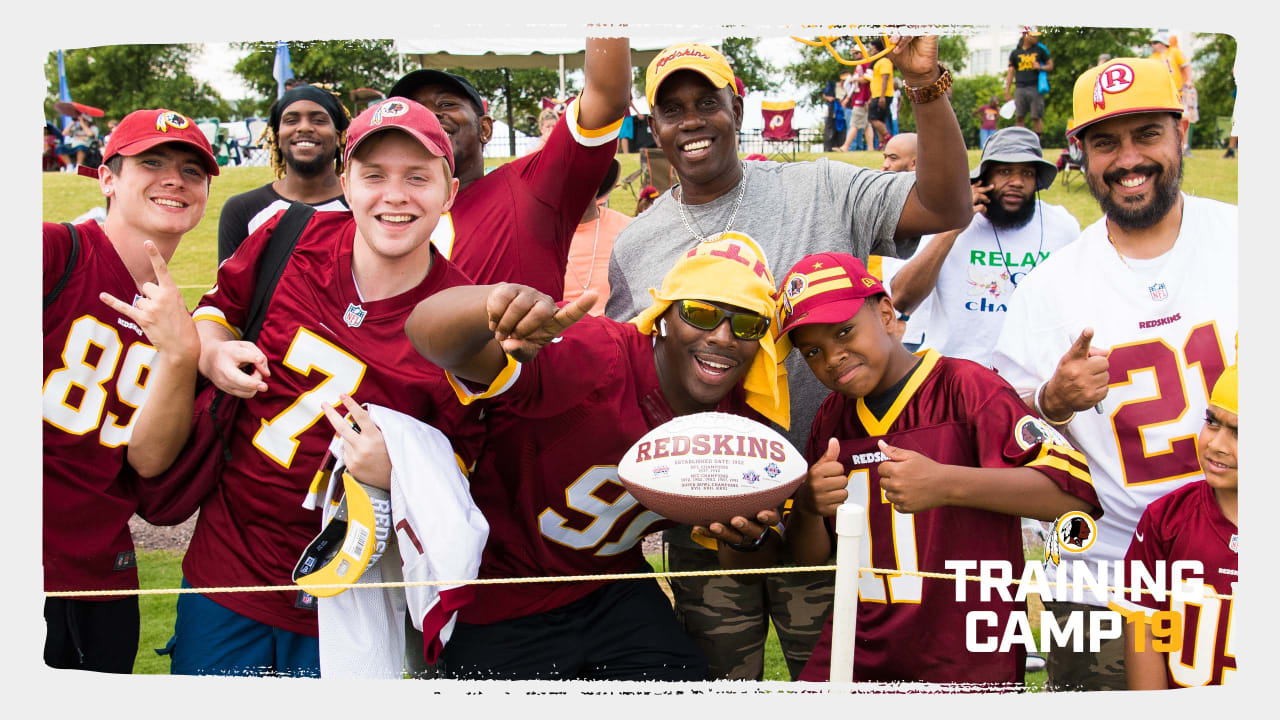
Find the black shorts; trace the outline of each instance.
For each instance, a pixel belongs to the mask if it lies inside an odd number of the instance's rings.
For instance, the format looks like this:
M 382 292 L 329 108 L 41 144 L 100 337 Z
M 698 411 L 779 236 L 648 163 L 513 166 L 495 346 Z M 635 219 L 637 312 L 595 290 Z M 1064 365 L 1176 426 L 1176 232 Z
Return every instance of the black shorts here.
M 879 98 L 872 98 L 868 103 L 868 119 L 873 122 L 878 121 L 888 123 L 891 113 L 890 107 L 892 103 L 892 97 L 887 97 L 882 106 Z
M 706 679 L 706 664 L 693 642 L 678 625 L 671 604 L 654 579 L 616 580 L 576 601 L 550 612 L 483 625 L 457 623 L 438 663 L 442 677 L 454 679 L 541 680 L 623 680 L 696 681 Z M 521 585 L 512 585 L 506 592 L 521 592 Z
M 111 601 L 91 601 L 62 598 L 46 598 L 44 608 L 47 633 L 44 649 L 44 662 L 50 667 L 62 669 L 77 669 L 113 673 L 131 674 L 138 649 L 140 622 L 138 597 L 133 596 Z

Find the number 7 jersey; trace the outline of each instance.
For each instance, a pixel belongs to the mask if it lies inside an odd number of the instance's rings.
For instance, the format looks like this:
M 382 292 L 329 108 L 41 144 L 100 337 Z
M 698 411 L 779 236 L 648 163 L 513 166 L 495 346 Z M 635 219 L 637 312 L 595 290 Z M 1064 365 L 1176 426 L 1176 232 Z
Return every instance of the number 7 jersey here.
M 420 357 L 404 334 L 405 319 L 420 300 L 447 287 L 468 284 L 470 280 L 434 250 L 431 269 L 416 287 L 390 298 L 363 302 L 353 280 L 352 261 L 355 225 L 350 212 L 327 212 L 314 215 L 300 236 L 270 300 L 256 345 L 269 360 L 268 390 L 245 400 L 231 427 L 231 458 L 214 493 L 204 503 L 182 569 L 193 587 L 291 584 L 292 567 L 320 525 L 319 514 L 301 507 L 310 483 L 334 434 L 319 405 L 324 401 L 343 412 L 338 393 L 348 393 L 357 403 L 381 405 L 425 421 L 450 437 L 459 453 L 460 434 L 479 431 L 479 423 L 467 423 L 441 370 Z M 235 330 L 244 326 L 259 256 L 279 220 L 279 215 L 250 236 L 218 270 L 217 285 L 203 297 L 193 316 L 201 322 L 217 322 Z M 294 591 L 213 594 L 213 601 L 253 620 L 301 634 L 317 635 L 316 612 Z
M 998 615 L 990 634 L 1004 628 L 1011 613 L 1022 605 L 994 597 L 984 603 L 972 587 L 963 602 L 956 599 L 956 580 L 921 577 L 914 572 L 950 573 L 946 560 L 1001 561 L 1009 563 L 1016 578 L 1024 567 L 1020 517 L 989 511 L 949 506 L 913 513 L 899 513 L 880 490 L 879 465 L 888 459 L 878 448 L 878 441 L 921 454 L 945 465 L 998 468 L 1030 467 L 1044 475 L 1065 492 L 1098 507 L 1085 461 L 1050 426 L 1027 409 L 1013 390 L 990 370 L 970 361 L 942 356 L 930 349 L 919 353 L 923 358 L 884 417 L 876 418 L 863 401 L 832 392 L 817 413 L 805 453 L 811 463 L 822 455 L 832 437 L 840 442 L 840 460 L 849 476 L 848 501 L 867 509 L 860 566 L 884 569 L 885 573 L 860 573 L 854 674 L 857 682 L 953 682 L 1020 685 L 1023 677 L 1023 651 L 970 652 L 966 643 L 966 623 L 970 612 L 985 611 Z M 800 680 L 825 682 L 829 675 L 831 628 L 829 620 Z M 986 626 L 979 625 L 980 640 L 985 640 Z
M 1122 561 L 1142 511 L 1156 498 L 1202 477 L 1196 438 L 1202 425 L 1210 391 L 1225 367 L 1235 363 L 1238 322 L 1238 214 L 1236 206 L 1185 195 L 1181 232 L 1172 249 L 1151 260 L 1122 259 L 1108 240 L 1105 217 L 1084 230 L 1079 239 L 1056 253 L 1023 282 L 1011 299 L 1009 312 L 992 360 L 996 370 L 1022 395 L 1032 393 L 1053 374 L 1061 357 L 1087 326 L 1095 329 L 1091 347 L 1109 350 L 1110 389 L 1098 408 L 1079 412 L 1063 429 L 1074 445 L 1086 455 L 1104 511 L 1094 544 L 1070 559 L 1095 563 Z M 1069 565 L 1049 566 L 1051 579 L 1069 581 Z M 1086 592 L 1085 602 L 1103 604 Z

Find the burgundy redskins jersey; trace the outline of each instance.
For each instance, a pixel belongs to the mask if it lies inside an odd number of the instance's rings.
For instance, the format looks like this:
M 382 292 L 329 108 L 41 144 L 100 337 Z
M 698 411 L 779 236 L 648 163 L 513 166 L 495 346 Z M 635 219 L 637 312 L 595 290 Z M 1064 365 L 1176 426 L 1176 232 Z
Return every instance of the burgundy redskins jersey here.
M 832 436 L 840 442 L 840 459 L 849 475 L 849 501 L 865 507 L 868 526 L 863 533 L 861 566 L 892 570 L 955 573 L 943 564 L 948 560 L 1000 560 L 1012 563 L 1014 578 L 1021 574 L 1024 561 L 1019 517 L 981 510 L 948 506 L 915 513 L 899 513 L 881 494 L 878 466 L 887 459 L 876 444 L 880 439 L 897 448 L 918 452 L 941 464 L 975 467 L 1031 467 L 1048 477 L 1063 490 L 1098 507 L 1085 460 L 1056 431 L 1029 411 L 1013 389 L 991 371 L 971 361 L 945 357 L 929 349 L 884 417 L 877 419 L 862 400 L 832 393 L 822 405 L 812 427 L 806 453 L 811 463 L 822 456 Z M 919 681 L 1022 685 L 1025 651 L 971 652 L 966 649 L 966 615 L 973 610 L 995 612 L 999 618 L 991 632 L 1003 630 L 1011 612 L 1025 604 L 993 598 L 980 602 L 976 584 L 970 584 L 965 601 L 957 601 L 955 581 L 895 573 L 860 574 L 854 678 L 864 682 Z M 830 618 L 801 679 L 826 682 L 829 674 L 832 624 Z
M 459 191 L 450 212 L 444 215 L 432 236 L 432 242 L 460 269 L 478 284 L 516 282 L 533 287 L 555 299 L 563 297 L 569 247 L 583 214 L 595 195 L 616 150 L 616 134 L 622 120 L 599 131 L 589 131 L 576 127 L 576 100 L 556 126 L 542 149 L 501 166 Z M 505 143 L 505 138 L 494 138 L 494 142 Z
M 1206 481 L 1196 481 L 1170 492 L 1149 505 L 1140 519 L 1125 558 L 1125 569 L 1140 561 L 1155 578 L 1157 563 L 1163 563 L 1171 578 L 1170 564 L 1177 561 L 1195 560 L 1203 565 L 1203 590 L 1212 595 L 1235 595 L 1238 578 L 1238 527 L 1223 515 L 1212 488 Z M 1171 611 L 1179 615 L 1182 626 L 1181 650 L 1167 653 L 1166 676 L 1170 688 L 1226 684 L 1236 672 L 1236 659 L 1231 647 L 1233 600 L 1207 597 L 1192 601 L 1169 594 L 1163 601 L 1143 593 L 1136 601 L 1127 595 L 1111 601 L 1121 611 Z
M 489 428 L 485 448 L 471 478 L 472 496 L 491 526 L 478 577 L 501 578 L 636 572 L 646 568 L 639 541 L 646 534 L 675 525 L 641 505 L 619 483 L 616 467 L 628 449 L 650 430 L 674 417 L 661 391 L 653 359 L 653 337 L 641 334 L 634 325 L 589 315 L 566 330 L 559 341 L 547 345 L 531 363 L 519 366 L 519 373 L 488 410 Z M 476 598 L 459 613 L 460 621 L 479 625 L 545 612 L 565 605 L 603 586 L 607 580 L 476 586 Z M 741 414 L 749 413 L 740 387 L 722 401 L 716 410 Z
M 352 258 L 355 225 L 350 212 L 316 213 L 301 235 L 273 293 L 256 345 L 269 358 L 268 390 L 245 400 L 229 434 L 233 457 L 213 494 L 204 502 L 183 566 L 185 577 L 194 587 L 290 584 L 297 558 L 319 528 L 319 515 L 301 506 L 334 432 L 319 405 L 324 401 L 340 409 L 339 393 L 348 393 L 356 402 L 377 404 L 424 420 L 449 435 L 465 458 L 460 432 L 471 432 L 442 370 L 420 358 L 404 334 L 405 319 L 419 301 L 444 288 L 469 283 L 469 279 L 433 250 L 432 269 L 418 286 L 393 298 L 362 302 L 353 281 Z M 198 321 L 217 321 L 237 331 L 244 325 L 254 286 L 257 260 L 278 221 L 279 215 L 250 236 L 219 269 L 215 286 L 203 297 L 194 314 Z M 212 600 L 261 623 L 312 636 L 318 634 L 314 606 L 294 591 L 212 594 Z
M 43 560 L 46 591 L 138 588 L 134 548 L 127 524 L 137 505 L 122 475 L 136 411 L 147 395 L 146 379 L 156 351 L 136 324 L 101 301 L 98 293 L 107 292 L 127 303 L 133 301 L 138 287 L 108 238 L 94 221 L 76 225 L 80 239 L 79 254 L 67 283 L 51 306 L 43 312 Z M 61 224 L 43 223 L 43 294 L 48 294 L 66 271 L 71 249 L 70 232 Z

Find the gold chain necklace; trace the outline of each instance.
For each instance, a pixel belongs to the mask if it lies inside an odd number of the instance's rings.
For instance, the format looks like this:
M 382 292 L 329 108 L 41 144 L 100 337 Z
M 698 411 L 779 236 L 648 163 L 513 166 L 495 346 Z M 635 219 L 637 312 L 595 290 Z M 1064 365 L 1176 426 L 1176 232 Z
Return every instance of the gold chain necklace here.
M 680 186 L 680 198 L 676 199 L 679 213 L 686 229 L 694 239 L 702 243 L 708 242 L 711 238 L 694 231 L 690 218 L 686 213 L 683 186 Z M 742 164 L 742 177 L 739 187 L 739 193 L 732 212 L 721 234 L 729 232 L 742 204 L 748 180 L 745 164 Z
M 575 280 L 581 285 L 584 292 L 589 288 L 596 263 L 596 255 L 598 247 L 598 242 L 600 234 L 600 226 L 603 218 L 602 213 L 597 216 L 595 231 L 595 235 L 589 263 L 589 270 L 585 284 L 580 278 L 575 268 L 572 270 Z

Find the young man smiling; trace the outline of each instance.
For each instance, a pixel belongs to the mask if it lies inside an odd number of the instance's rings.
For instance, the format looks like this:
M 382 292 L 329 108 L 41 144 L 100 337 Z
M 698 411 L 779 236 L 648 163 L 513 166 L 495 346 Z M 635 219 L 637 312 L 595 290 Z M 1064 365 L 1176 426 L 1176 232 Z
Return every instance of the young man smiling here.
M 1025 278 L 1014 295 L 992 359 L 993 365 L 1046 420 L 1059 425 L 1087 457 L 1104 511 L 1094 543 L 1075 558 L 1090 563 L 1121 561 L 1140 515 L 1150 501 L 1202 476 L 1194 438 L 1208 403 L 1209 389 L 1235 357 L 1239 304 L 1234 289 L 1238 275 L 1238 212 L 1235 206 L 1180 193 L 1182 162 L 1178 91 L 1162 63 L 1148 59 L 1118 58 L 1083 72 L 1074 88 L 1073 136 L 1081 140 L 1086 178 L 1105 215 Z M 1048 687 L 1070 689 L 1125 689 L 1123 642 L 1108 639 L 1095 654 L 1056 647 L 1049 655 Z M 1088 613 L 1104 609 L 1097 604 L 1046 603 L 1050 611 Z M 1051 580 L 1070 582 L 1069 565 L 1050 569 Z
M 681 259 L 669 271 L 649 308 L 629 324 L 586 314 L 596 299 L 593 289 L 563 308 L 531 288 L 506 284 L 452 289 L 422 301 L 405 330 L 423 356 L 452 372 L 462 402 L 497 396 L 487 411 L 487 444 L 470 478 L 473 497 L 491 526 L 480 570 L 482 579 L 647 572 L 640 545 L 641 536 L 672 524 L 637 503 L 617 481 L 617 463 L 643 434 L 676 416 L 709 410 L 761 415 L 786 427 L 788 402 L 771 324 L 774 282 L 754 241 L 735 232 L 703 245 Z M 459 679 L 552 679 L 705 680 L 706 662 L 676 621 L 667 599 L 653 580 L 529 583 L 517 591 L 494 585 L 477 585 L 475 600 L 463 609 L 441 662 L 445 676 Z
M 973 212 L 967 185 L 968 164 L 963 138 L 946 93 L 951 76 L 937 61 L 937 37 L 900 38 L 888 57 L 908 82 L 904 94 L 913 99 L 919 152 L 916 173 L 888 173 L 824 159 L 799 163 L 742 162 L 737 155 L 738 133 L 743 121 L 743 99 L 736 94 L 733 70 L 720 52 L 700 44 L 678 44 L 659 53 L 647 68 L 645 89 L 652 111 L 648 124 L 681 181 L 617 235 L 610 264 L 610 295 L 605 314 L 619 320 L 628 320 L 649 304 L 647 289 L 656 285 L 675 260 L 708 238 L 732 230 L 758 238 L 771 266 L 788 267 L 813 251 L 846 251 L 865 261 L 869 254 L 896 256 L 895 238 L 901 240 L 965 225 Z M 672 582 L 679 614 L 710 660 L 713 678 L 758 679 L 763 671 L 763 646 L 772 613 L 793 678 L 798 674 L 821 627 L 818 619 L 830 600 L 832 576 L 788 574 L 763 578 L 681 578 Z M 797 447 L 803 443 L 813 416 L 827 392 L 798 359 L 788 360 L 795 402 L 789 437 Z M 682 571 L 718 568 L 714 552 L 700 549 L 683 529 L 667 533 L 672 564 Z
M 228 258 L 250 234 L 294 201 L 312 205 L 318 211 L 343 211 L 347 209 L 340 182 L 345 135 L 349 122 L 346 111 L 332 94 L 313 86 L 303 85 L 287 90 L 270 108 L 268 144 L 277 179 L 258 188 L 231 197 L 225 202 L 219 217 L 218 240 L 218 258 L 220 263 Z
M 166 266 L 182 238 L 204 216 L 210 177 L 220 172 L 207 140 L 191 120 L 176 112 L 157 109 L 130 112 L 113 132 L 97 172 L 81 166 L 81 174 L 95 174 L 109 207 L 103 227 L 90 220 L 76 226 L 77 245 L 65 225 L 43 224 L 43 354 L 43 565 L 46 591 L 137 589 L 136 562 L 128 522 L 136 507 L 127 478 L 134 473 L 148 478 L 166 470 L 180 450 L 189 432 L 199 341 L 180 293 Z M 139 610 L 137 597 L 46 598 L 44 661 L 51 667 L 130 673 L 138 646 Z
M 436 113 L 452 144 L 459 183 L 457 199 L 432 236 L 432 242 L 461 270 L 481 284 L 509 281 L 529 285 L 553 297 L 563 297 L 568 251 L 575 231 L 615 155 L 617 135 L 630 102 L 631 80 L 629 39 L 587 37 L 583 90 L 567 109 L 541 149 L 485 173 L 483 149 L 492 138 L 493 122 L 478 91 L 462 76 L 435 70 L 418 70 L 405 75 L 391 88 L 389 95 L 412 98 Z
M 315 534 L 318 516 L 300 505 L 333 435 L 323 410 L 345 396 L 357 403 L 374 403 L 426 420 L 444 432 L 468 428 L 440 369 L 421 360 L 402 335 L 405 318 L 418 301 L 444 288 L 470 282 L 435 250 L 428 239 L 442 213 L 449 209 L 457 189 L 449 141 L 432 112 L 412 101 L 392 97 L 366 110 L 351 123 L 342 182 L 351 212 L 316 213 L 304 229 L 275 290 L 260 333 L 252 344 L 238 339 L 252 294 L 257 262 L 278 224 L 278 216 L 248 237 L 241 249 L 219 268 L 217 282 L 194 313 L 201 340 L 200 371 L 224 391 L 246 399 L 232 425 L 230 442 L 235 461 L 227 465 L 217 489 L 204 503 L 183 565 L 184 581 L 192 586 L 289 585 L 296 559 Z M 182 595 L 178 604 L 170 670 L 178 674 L 267 674 L 313 676 L 320 674 L 314 598 L 300 591 L 236 594 Z

